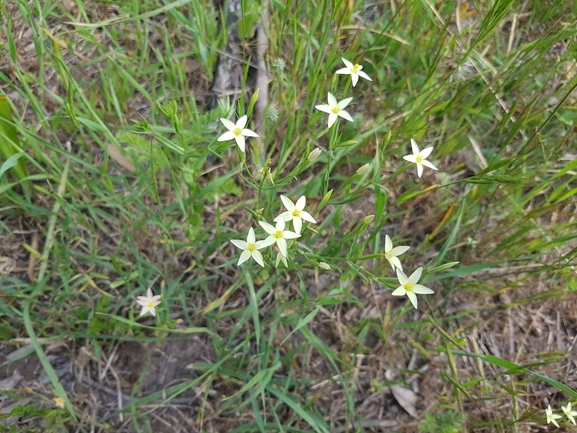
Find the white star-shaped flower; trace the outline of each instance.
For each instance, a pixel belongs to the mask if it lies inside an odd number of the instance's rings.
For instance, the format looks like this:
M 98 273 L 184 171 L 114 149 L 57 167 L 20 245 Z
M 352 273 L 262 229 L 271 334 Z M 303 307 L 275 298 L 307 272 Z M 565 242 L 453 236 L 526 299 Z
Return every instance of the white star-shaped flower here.
M 304 195 L 299 198 L 295 205 L 288 197 L 281 195 L 280 197 L 287 211 L 282 213 L 274 219 L 275 223 L 284 218 L 284 221 L 288 221 L 292 220 L 296 234 L 300 234 L 302 229 L 302 221 L 304 220 L 316 224 L 315 219 L 307 212 L 303 210 L 306 204 L 306 198 Z
M 259 221 L 260 226 L 270 235 L 263 241 L 263 247 L 275 244 L 276 243 L 279 249 L 283 256 L 287 257 L 287 246 L 286 239 L 294 239 L 300 237 L 300 234 L 295 233 L 291 231 L 285 230 L 285 219 L 281 219 L 276 222 L 276 228 L 270 224 L 263 221 Z
M 264 263 L 262 254 L 258 250 L 265 247 L 264 241 L 256 241 L 255 234 L 252 226 L 249 230 L 246 241 L 240 240 L 231 240 L 231 242 L 237 247 L 243 250 L 239 259 L 236 266 L 239 266 L 243 263 L 248 260 L 252 257 L 260 266 L 264 267 Z
M 549 404 L 546 410 L 546 416 L 547 424 L 552 423 L 557 427 L 559 427 L 559 425 L 557 421 L 556 420 L 561 418 L 563 417 L 557 414 L 553 414 L 552 410 L 550 405 Z
M 562 410 L 567 418 L 575 425 L 577 425 L 574 417 L 577 416 L 577 412 L 576 411 L 572 411 L 572 403 L 570 402 L 565 406 L 561 406 Z
M 329 114 L 328 123 L 329 128 L 333 125 L 339 116 L 349 121 L 353 121 L 352 117 L 343 109 L 352 101 L 352 97 L 345 99 L 339 102 L 337 102 L 335 97 L 329 92 L 328 95 L 328 105 L 318 105 L 314 107 L 321 111 Z
M 411 143 L 413 155 L 407 155 L 402 158 L 408 161 L 417 165 L 417 169 L 418 177 L 421 177 L 423 172 L 423 165 L 434 170 L 439 170 L 431 163 L 425 159 L 432 153 L 433 147 L 428 147 L 420 151 L 416 142 L 414 139 L 411 139 Z
M 394 272 L 395 267 L 402 271 L 402 265 L 398 257 L 399 256 L 407 251 L 411 247 L 407 246 L 403 246 L 393 247 L 392 241 L 388 235 L 386 235 L 385 242 L 385 258 L 388 260 Z
M 352 84 L 354 88 L 358 82 L 359 76 L 367 80 L 372 81 L 372 79 L 364 72 L 362 72 L 363 66 L 356 64 L 353 65 L 351 62 L 343 58 L 341 60 L 345 63 L 346 67 L 336 71 L 336 74 L 342 74 L 351 75 Z
M 245 129 L 248 119 L 246 115 L 240 117 L 235 125 L 231 120 L 220 118 L 221 121 L 228 130 L 227 132 L 226 132 L 218 138 L 218 142 L 224 141 L 235 140 L 238 146 L 242 152 L 245 152 L 245 137 L 258 137 L 258 135 L 253 131 L 249 129 Z
M 153 295 L 151 288 L 149 287 L 147 290 L 147 296 L 137 296 L 137 302 L 142 308 L 140 315 L 141 317 L 148 312 L 150 312 L 152 316 L 156 316 L 155 307 L 161 303 L 160 298 L 161 300 L 161 295 Z
M 401 296 L 406 295 L 417 310 L 418 305 L 416 294 L 432 294 L 434 291 L 418 283 L 422 273 L 422 267 L 419 267 L 409 278 L 399 269 L 396 270 L 398 280 L 401 285 L 391 293 L 394 296 Z

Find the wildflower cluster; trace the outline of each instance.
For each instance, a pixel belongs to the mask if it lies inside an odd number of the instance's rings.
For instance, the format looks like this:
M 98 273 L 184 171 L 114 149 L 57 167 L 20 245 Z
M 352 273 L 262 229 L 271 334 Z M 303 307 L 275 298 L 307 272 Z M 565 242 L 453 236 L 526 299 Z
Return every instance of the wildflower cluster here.
M 304 210 L 307 200 L 303 195 L 295 202 L 281 194 L 280 198 L 286 210 L 274 218 L 275 226 L 265 221 L 259 221 L 260 228 L 268 235 L 263 239 L 258 240 L 254 227 L 249 229 L 246 240 L 234 239 L 230 242 L 242 251 L 237 263 L 237 267 L 252 259 L 262 267 L 266 266 L 262 250 L 276 245 L 276 268 L 281 261 L 286 267 L 291 249 L 289 242 L 301 237 L 304 222 L 316 224 L 316 221 L 311 214 Z M 414 307 L 418 308 L 417 294 L 432 294 L 432 290 L 418 283 L 421 277 L 423 268 L 418 268 L 408 277 L 404 272 L 398 257 L 409 249 L 408 245 L 393 247 L 392 241 L 387 234 L 385 242 L 384 258 L 389 262 L 398 279 L 399 285 L 391 294 L 395 296 L 407 296 Z M 224 118 L 219 119 L 228 131 L 218 137 L 218 142 L 234 140 L 242 153 L 246 152 L 246 137 L 259 137 L 255 132 L 247 128 L 248 116 L 244 115 L 235 122 Z M 332 93 L 328 91 L 327 104 L 315 105 L 316 109 L 328 114 L 328 128 L 333 127 L 339 117 L 352 122 L 352 116 L 345 110 L 354 98 L 350 97 L 338 101 Z M 422 177 L 424 167 L 438 170 L 428 159 L 434 148 L 430 147 L 420 150 L 415 140 L 411 138 L 412 155 L 403 156 L 406 161 L 416 164 L 418 177 Z M 337 75 L 351 75 L 353 89 L 357 84 L 360 78 L 372 81 L 359 64 L 355 64 L 343 58 L 345 67 L 336 71 Z M 160 295 L 154 296 L 149 288 L 146 296 L 138 297 L 137 302 L 142 307 L 141 316 L 149 312 L 155 317 L 155 307 L 160 304 Z M 317 148 L 311 152 L 301 164 L 303 168 L 317 159 L 322 151 Z M 371 164 L 366 164 L 357 170 L 357 176 L 364 176 L 371 168 Z M 327 263 L 316 263 L 322 269 L 331 269 Z M 287 223 L 292 224 L 292 231 L 287 227 Z
M 240 240 L 230 240 L 234 245 L 243 250 L 237 264 L 240 265 L 252 257 L 260 266 L 265 266 L 262 254 L 259 250 L 276 244 L 278 251 L 277 253 L 276 266 L 282 261 L 287 267 L 288 249 L 287 240 L 295 239 L 300 237 L 304 221 L 316 224 L 316 220 L 307 212 L 303 210 L 307 202 L 305 196 L 301 196 L 294 204 L 288 197 L 281 195 L 281 200 L 287 211 L 280 213 L 273 221 L 277 224 L 274 226 L 264 221 L 259 221 L 259 224 L 268 235 L 264 240 L 256 241 L 254 229 L 250 228 L 246 241 Z M 292 222 L 295 231 L 286 230 L 286 222 Z
M 288 250 L 287 240 L 298 239 L 301 235 L 303 221 L 316 223 L 314 218 L 304 210 L 306 199 L 302 195 L 295 204 L 287 196 L 281 195 L 281 200 L 286 210 L 274 219 L 275 226 L 263 221 L 259 221 L 260 226 L 269 235 L 265 239 L 257 241 L 255 235 L 254 229 L 250 228 L 246 240 L 230 240 L 236 247 L 243 250 L 236 265 L 241 265 L 252 257 L 259 265 L 264 267 L 264 260 L 260 250 L 276 244 L 278 250 L 276 261 L 277 268 L 281 261 L 287 266 Z M 384 256 L 396 273 L 400 285 L 393 292 L 393 296 L 407 296 L 414 307 L 418 308 L 417 294 L 430 294 L 434 292 L 430 289 L 418 283 L 422 274 L 422 266 L 407 277 L 403 271 L 399 256 L 408 250 L 409 246 L 399 246 L 394 248 L 390 238 L 387 234 L 385 242 L 385 249 Z M 352 117 L 345 109 L 354 98 L 349 97 L 339 101 L 329 91 L 328 96 L 328 104 L 316 105 L 316 109 L 328 114 L 328 128 L 330 129 L 340 117 L 348 121 L 353 121 Z M 244 136 L 257 136 L 252 131 L 243 129 L 246 125 L 246 115 L 235 124 L 225 119 L 220 119 L 230 131 L 220 137 L 218 141 L 236 139 L 240 148 L 244 151 Z M 437 170 L 435 166 L 425 159 L 432 153 L 432 146 L 420 151 L 415 140 L 411 139 L 413 154 L 403 157 L 408 161 L 417 165 L 417 176 L 421 177 L 424 166 Z M 343 58 L 346 67 L 336 71 L 336 74 L 345 74 L 351 76 L 353 87 L 358 83 L 359 77 L 372 81 L 359 64 L 354 64 Z M 320 153 L 320 149 L 316 149 L 309 156 L 309 161 L 314 161 Z M 369 164 L 358 169 L 357 174 L 364 175 L 370 168 Z M 292 221 L 294 231 L 287 230 L 285 224 Z M 321 263 L 321 269 L 331 269 L 326 263 Z
M 570 402 L 565 406 L 561 406 L 562 410 L 564 414 L 567 418 L 573 425 L 577 425 L 575 418 L 577 416 L 577 412 L 572 410 L 572 403 Z M 552 409 L 550 405 L 546 408 L 546 418 L 547 424 L 553 423 L 556 427 L 560 427 L 557 420 L 562 418 L 562 416 L 558 414 L 554 414 Z

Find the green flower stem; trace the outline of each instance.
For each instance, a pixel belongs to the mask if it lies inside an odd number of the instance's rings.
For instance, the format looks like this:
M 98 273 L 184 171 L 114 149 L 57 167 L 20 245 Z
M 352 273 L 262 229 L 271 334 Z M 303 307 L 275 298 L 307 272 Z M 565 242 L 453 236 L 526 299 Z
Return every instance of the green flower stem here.
M 331 163 L 334 159 L 334 155 L 333 148 L 336 146 L 338 137 L 338 127 L 341 119 L 338 119 L 329 131 L 329 137 L 327 149 L 327 162 L 323 185 L 323 196 L 327 193 L 329 189 L 329 185 L 330 173 L 332 169 Z

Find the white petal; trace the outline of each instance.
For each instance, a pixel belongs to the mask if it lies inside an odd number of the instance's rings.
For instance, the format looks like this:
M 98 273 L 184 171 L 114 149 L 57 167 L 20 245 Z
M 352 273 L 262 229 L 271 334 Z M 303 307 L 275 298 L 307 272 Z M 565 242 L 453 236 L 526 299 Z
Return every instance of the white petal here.
M 254 244 L 256 239 L 255 236 L 255 234 L 253 229 L 252 226 L 249 230 L 247 238 L 247 243 L 250 244 Z
M 334 96 L 329 92 L 328 93 L 328 105 L 332 107 L 336 106 L 337 104 L 337 102 Z
M 343 110 L 342 110 L 337 114 L 341 117 L 344 118 L 349 121 L 353 122 L 354 121 L 352 117 L 351 117 L 349 113 Z
M 261 226 L 268 234 L 273 235 L 277 232 L 276 231 L 275 227 L 264 221 L 259 221 L 259 223 Z
M 234 131 L 232 130 L 236 129 L 236 125 L 231 121 L 227 119 L 223 118 L 220 118 L 220 120 L 223 124 L 229 131 Z
M 286 239 L 280 238 L 278 239 L 277 240 L 277 245 L 281 253 L 286 257 L 287 255 L 287 244 L 285 240 Z
M 421 277 L 422 273 L 422 267 L 419 267 L 418 269 L 414 271 L 408 279 L 408 280 L 411 284 L 416 285 Z
M 246 250 L 248 246 L 248 244 L 246 241 L 242 240 L 231 240 L 231 244 L 232 243 L 237 247 L 241 249 Z
M 275 231 L 276 234 L 276 231 L 284 231 L 286 225 L 285 220 L 280 220 L 276 222 Z
M 275 217 L 273 221 L 276 222 L 277 222 L 282 219 L 283 219 L 286 221 L 292 219 L 291 213 L 287 211 L 280 214 L 276 217 Z
M 407 296 L 413 305 L 416 310 L 418 307 L 418 303 L 417 296 L 412 292 L 407 292 Z
M 434 170 L 438 170 L 438 168 L 432 164 L 432 163 L 427 160 L 422 160 L 421 163 L 423 165 Z
M 251 258 L 251 252 L 247 250 L 244 250 L 240 256 L 238 263 L 237 261 L 237 266 L 239 266 L 246 261 Z
M 427 158 L 432 152 L 433 151 L 433 147 L 428 147 L 420 151 L 420 156 L 424 157 L 422 158 Z
M 148 307 L 143 307 L 139 316 L 143 316 L 145 314 L 149 311 Z
M 344 99 L 337 104 L 337 105 L 341 110 L 347 107 L 352 100 L 354 98 L 350 97 L 345 99 Z
M 338 117 L 335 113 L 331 112 L 330 112 L 328 120 L 328 128 L 329 128 L 334 124 Z
M 293 223 L 295 231 L 296 234 L 300 234 L 302 229 L 302 219 L 300 218 L 294 218 L 293 221 Z
M 243 136 L 254 137 L 260 137 L 255 132 L 249 129 L 242 129 L 241 133 Z
M 236 136 L 235 139 L 238 146 L 242 152 L 245 152 L 245 139 L 241 134 L 240 136 Z
M 300 210 L 301 211 L 303 210 L 306 204 L 306 198 L 303 194 L 297 201 L 295 205 L 296 209 Z
M 219 142 L 232 140 L 236 138 L 236 135 L 231 131 L 227 131 L 218 138 L 217 141 L 219 141 Z
M 341 58 L 343 62 L 346 66 L 346 67 L 350 69 L 354 68 L 354 64 L 352 63 L 346 59 L 345 58 Z
M 408 246 L 400 246 L 393 248 L 391 251 L 393 255 L 398 256 L 404 253 L 411 248 Z
M 283 234 L 283 239 L 295 239 L 301 236 L 298 234 L 294 232 L 288 231 L 284 231 Z
M 343 68 L 336 71 L 336 74 L 345 74 L 349 75 L 351 74 L 351 70 L 348 68 Z
M 404 286 L 408 280 L 407 276 L 404 273 L 404 272 L 398 269 L 397 270 L 396 272 L 398 280 L 402 287 L 403 286 Z
M 422 285 L 416 284 L 418 285 L 414 285 L 412 291 L 417 294 L 434 294 L 434 291 Z
M 398 258 L 393 256 L 393 257 L 390 258 L 389 261 L 392 266 L 393 264 L 395 268 L 402 270 L 402 265 L 399 259 Z
M 242 130 L 246 125 L 248 120 L 248 119 L 247 115 L 245 115 L 238 119 L 238 120 L 235 126 L 236 127 Z
M 309 213 L 305 211 L 301 211 L 300 216 L 303 220 L 316 224 L 316 221 Z
M 253 259 L 261 266 L 264 267 L 264 263 L 262 254 L 258 251 L 256 249 L 252 254 Z
M 277 240 L 275 236 L 271 235 L 264 240 L 258 242 L 261 242 L 259 250 L 260 249 L 265 248 L 274 244 L 278 241 Z
M 418 155 L 419 153 L 419 149 L 417 144 L 415 140 L 413 139 L 411 139 L 411 144 L 412 150 L 414 155 Z
M 416 163 L 416 156 L 414 155 L 405 155 L 407 156 L 403 156 L 403 159 L 407 161 L 412 163 Z
M 287 261 L 285 256 L 284 256 L 279 252 L 277 255 L 275 263 L 275 267 L 278 268 L 280 262 L 282 261 L 285 266 L 288 267 Z
M 318 105 L 314 107 L 318 110 L 329 114 L 332 113 L 332 110 L 330 106 L 325 104 L 326 105 Z
M 287 197 L 283 195 L 280 196 L 280 197 L 283 204 L 287 210 L 288 212 L 292 212 L 295 208 L 295 206 L 293 202 Z
M 372 80 L 366 73 L 359 70 L 358 75 L 363 78 L 369 81 L 373 81 Z
M 392 292 L 391 295 L 396 296 L 402 296 L 406 295 L 406 291 L 404 287 L 405 286 L 400 286 Z
M 351 73 L 352 83 L 353 87 L 355 87 L 357 83 L 359 78 L 358 75 L 359 74 L 354 73 L 352 75 Z
M 391 240 L 389 236 L 387 235 L 386 234 L 385 241 L 385 253 L 392 251 L 393 245 Z
M 262 241 L 258 241 L 254 244 L 256 249 L 257 250 L 261 249 L 267 246 L 266 244 L 265 246 L 265 242 L 263 239 Z
M 288 211 L 282 213 L 274 219 L 274 222 L 277 222 L 282 219 L 286 222 L 292 220 L 292 213 Z
M 421 163 L 416 163 L 418 176 L 420 178 L 422 175 L 423 171 L 423 167 Z

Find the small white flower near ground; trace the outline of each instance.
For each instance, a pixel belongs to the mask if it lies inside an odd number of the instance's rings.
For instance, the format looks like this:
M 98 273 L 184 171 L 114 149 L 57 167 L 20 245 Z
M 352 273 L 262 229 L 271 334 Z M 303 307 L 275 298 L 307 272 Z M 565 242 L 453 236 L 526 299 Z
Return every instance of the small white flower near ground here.
M 161 295 L 153 295 L 151 288 L 149 287 L 147 290 L 147 296 L 137 296 L 137 302 L 142 308 L 140 315 L 141 317 L 148 312 L 150 312 L 152 316 L 156 316 L 155 307 L 160 304 Z
M 60 397 L 56 397 L 53 399 L 56 406 L 57 407 L 63 409 L 65 408 L 65 405 L 64 398 Z
M 260 226 L 270 235 L 263 241 L 263 247 L 275 244 L 276 243 L 281 253 L 285 257 L 287 257 L 287 239 L 295 239 L 301 236 L 300 235 L 291 231 L 285 230 L 285 219 L 281 219 L 276 222 L 276 227 L 268 223 L 263 221 L 259 221 Z
M 249 118 L 245 115 L 238 119 L 236 124 L 229 120 L 228 119 L 220 118 L 221 121 L 228 130 L 227 132 L 226 132 L 218 138 L 219 142 L 232 140 L 234 139 L 242 152 L 245 152 L 245 137 L 259 137 L 254 131 L 245 128 Z
M 347 120 L 352 122 L 353 120 L 349 113 L 343 110 L 352 101 L 352 97 L 347 98 L 339 102 L 338 103 L 336 99 L 329 91 L 328 96 L 328 105 L 319 105 L 315 106 L 316 109 L 329 114 L 328 123 L 328 129 L 334 124 L 338 117 L 341 117 Z
M 336 71 L 336 74 L 340 74 L 351 75 L 352 83 L 353 87 L 355 87 L 360 77 L 361 77 L 369 81 L 373 81 L 366 73 L 362 71 L 363 68 L 364 67 L 358 64 L 354 64 L 346 59 L 342 58 L 342 60 L 347 67 L 340 69 Z
M 423 165 L 434 170 L 439 170 L 431 163 L 425 159 L 432 153 L 433 147 L 428 147 L 420 151 L 416 142 L 414 139 L 411 139 L 411 145 L 413 153 L 412 155 L 407 155 L 403 157 L 406 161 L 417 164 L 417 169 L 418 177 L 421 177 L 423 172 Z
M 390 263 L 391 267 L 394 272 L 395 268 L 396 268 L 402 271 L 402 265 L 398 257 L 399 256 L 407 251 L 411 247 L 407 246 L 399 246 L 393 248 L 393 244 L 389 236 L 386 234 L 385 243 L 385 252 L 384 252 L 386 260 Z
M 300 235 L 302 228 L 302 224 L 303 220 L 316 224 L 315 219 L 307 212 L 303 210 L 306 204 L 306 198 L 304 195 L 299 198 L 295 204 L 288 197 L 281 195 L 280 197 L 283 204 L 287 210 L 275 218 L 274 221 L 277 222 L 283 218 L 285 222 L 292 220 L 296 234 Z
M 416 294 L 433 294 L 434 291 L 418 283 L 422 273 L 422 267 L 420 267 L 408 277 L 399 269 L 396 271 L 400 286 L 392 292 L 392 296 L 407 296 L 413 305 L 415 309 L 419 308 Z
M 562 418 L 562 416 L 553 413 L 550 405 L 549 405 L 546 410 L 546 414 L 547 424 L 552 423 L 557 427 L 559 427 L 559 425 L 557 421 L 555 420 Z
M 570 402 L 565 406 L 561 406 L 562 410 L 567 418 L 571 421 L 572 424 L 577 425 L 576 423 L 575 416 L 577 416 L 577 412 L 576 411 L 572 411 L 572 403 Z
M 256 241 L 255 234 L 253 228 L 250 228 L 247 237 L 247 241 L 239 240 L 231 240 L 231 242 L 237 247 L 243 250 L 239 259 L 236 266 L 239 266 L 243 263 L 248 260 L 252 257 L 260 266 L 264 267 L 264 263 L 262 254 L 258 250 L 264 247 L 264 241 Z

